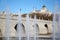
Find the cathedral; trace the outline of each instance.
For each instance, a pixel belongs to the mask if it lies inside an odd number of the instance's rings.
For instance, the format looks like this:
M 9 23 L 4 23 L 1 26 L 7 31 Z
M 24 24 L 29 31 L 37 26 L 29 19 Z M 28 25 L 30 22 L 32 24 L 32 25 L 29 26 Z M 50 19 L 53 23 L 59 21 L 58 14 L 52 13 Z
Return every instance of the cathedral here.
M 37 35 L 51 35 L 52 33 L 52 23 L 53 15 L 51 11 L 50 12 L 44 4 L 41 9 L 42 10 L 38 10 L 34 9 L 32 12 L 28 13 L 30 21 L 30 24 L 26 26 L 30 26 L 29 30 L 30 28 L 30 33 L 29 31 L 30 35 L 31 35 L 35 34 L 33 33 L 34 25 L 34 17 L 36 14 L 36 22 L 37 20 L 36 25 Z M 17 29 L 18 21 L 18 15 L 16 14 L 11 14 L 10 17 L 11 17 L 10 22 L 11 24 L 10 25 L 11 31 L 10 29 L 11 33 L 10 31 L 11 36 L 16 36 Z M 0 12 L 0 36 L 4 36 L 5 29 L 6 25 L 6 16 L 5 12 Z M 21 15 L 22 19 L 21 17 L 22 21 L 21 25 L 22 23 L 22 27 L 23 31 L 22 29 L 22 35 L 25 35 L 26 33 L 26 27 L 25 29 L 26 25 L 26 18 L 27 14 L 23 14 Z M 8 23 L 7 24 L 8 26 Z

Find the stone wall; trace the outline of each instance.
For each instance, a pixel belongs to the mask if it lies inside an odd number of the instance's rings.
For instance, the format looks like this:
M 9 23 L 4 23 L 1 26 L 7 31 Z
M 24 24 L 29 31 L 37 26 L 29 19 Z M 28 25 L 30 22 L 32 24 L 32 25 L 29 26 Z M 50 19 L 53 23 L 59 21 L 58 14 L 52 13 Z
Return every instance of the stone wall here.
M 37 19 L 37 23 L 39 28 L 38 34 L 45 34 L 52 33 L 52 21 L 42 20 Z M 11 30 L 10 34 L 11 32 L 11 36 L 16 36 L 16 32 L 17 32 L 14 27 L 16 27 L 14 26 L 18 23 L 17 16 L 12 16 L 11 14 L 11 25 L 10 23 L 11 27 L 10 25 Z M 1 32 L 3 37 L 4 35 L 6 24 L 6 15 L 1 15 L 0 18 L 0 27 L 1 31 L 0 34 Z M 34 19 L 31 19 L 30 17 L 30 33 L 32 36 L 33 32 L 33 30 L 34 26 L 33 28 L 34 24 Z M 24 26 L 25 28 L 26 26 L 26 18 L 22 18 L 22 23 Z M 47 24 L 48 28 L 48 29 L 43 25 Z

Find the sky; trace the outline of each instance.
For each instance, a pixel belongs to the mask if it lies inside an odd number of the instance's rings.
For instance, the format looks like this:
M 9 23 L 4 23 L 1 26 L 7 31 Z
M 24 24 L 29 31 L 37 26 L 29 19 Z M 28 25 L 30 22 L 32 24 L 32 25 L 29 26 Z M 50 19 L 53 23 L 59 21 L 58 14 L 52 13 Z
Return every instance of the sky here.
M 60 5 L 60 0 L 0 0 L 0 11 L 5 11 L 7 7 L 8 7 L 11 13 L 17 13 L 21 8 L 21 13 L 28 13 L 32 11 L 33 11 L 34 8 L 36 8 L 36 10 L 41 10 L 42 6 L 45 5 L 46 5 L 47 9 L 52 12 L 54 13 L 55 12 L 54 9 L 57 3 L 58 8 L 57 6 L 58 11 L 60 11 L 60 10 L 59 6 L 60 7 L 59 3 Z

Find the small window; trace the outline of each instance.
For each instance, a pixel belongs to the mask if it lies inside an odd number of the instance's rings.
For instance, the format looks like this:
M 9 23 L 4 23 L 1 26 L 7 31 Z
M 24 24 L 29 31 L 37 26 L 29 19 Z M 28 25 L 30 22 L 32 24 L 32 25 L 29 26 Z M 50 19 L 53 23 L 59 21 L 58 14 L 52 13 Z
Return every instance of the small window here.
M 25 28 L 23 24 L 21 24 L 22 26 L 23 31 L 25 32 Z M 16 24 L 14 28 L 17 32 L 17 25 L 19 24 Z

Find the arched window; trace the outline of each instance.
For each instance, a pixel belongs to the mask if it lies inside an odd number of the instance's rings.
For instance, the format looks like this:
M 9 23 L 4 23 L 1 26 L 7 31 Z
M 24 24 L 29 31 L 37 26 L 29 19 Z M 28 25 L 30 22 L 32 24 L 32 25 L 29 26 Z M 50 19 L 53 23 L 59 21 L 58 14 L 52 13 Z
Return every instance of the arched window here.
M 23 24 L 21 23 L 23 31 L 25 32 L 25 28 Z M 16 24 L 14 28 L 17 32 L 17 30 L 18 24 Z

